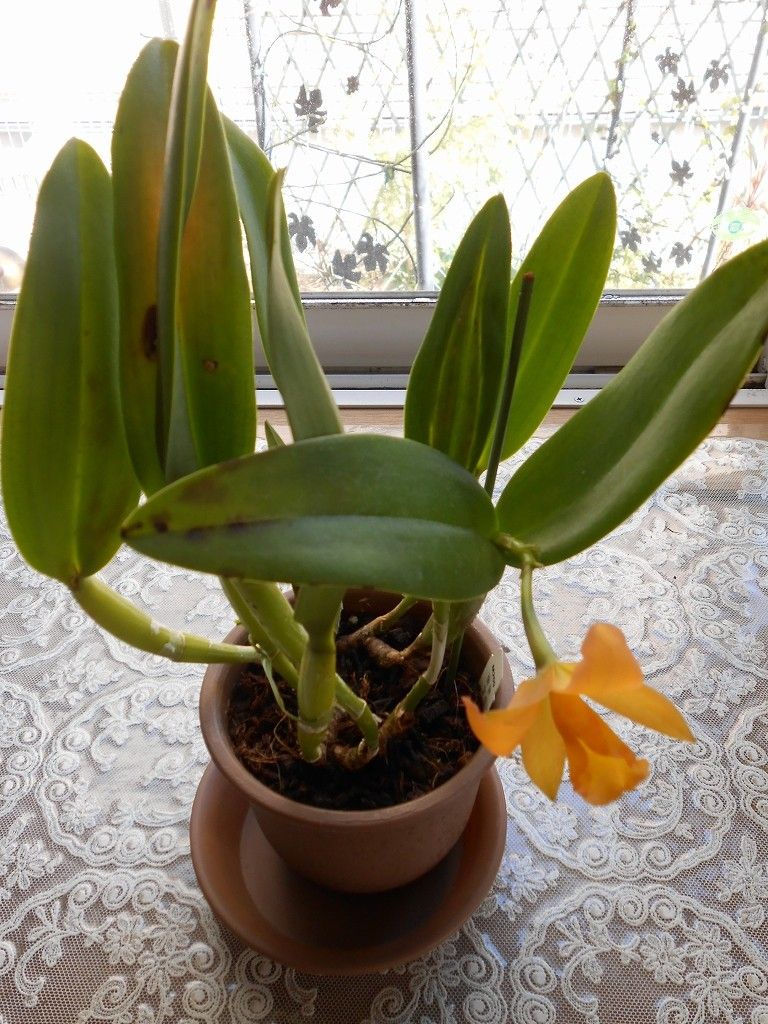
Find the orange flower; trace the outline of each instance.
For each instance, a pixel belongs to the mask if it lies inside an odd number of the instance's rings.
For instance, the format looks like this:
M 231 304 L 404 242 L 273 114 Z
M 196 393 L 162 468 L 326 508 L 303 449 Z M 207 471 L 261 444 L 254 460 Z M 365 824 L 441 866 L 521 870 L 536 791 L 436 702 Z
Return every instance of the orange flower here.
M 585 696 L 631 719 L 680 740 L 694 740 L 680 712 L 667 698 L 645 684 L 640 667 L 631 653 L 619 628 L 601 622 L 590 627 L 582 646 L 582 659 L 577 665 L 553 661 L 540 670 L 536 677 L 521 683 L 507 709 L 483 712 L 468 698 L 464 698 L 469 723 L 477 738 L 497 756 L 509 756 L 520 743 L 524 765 L 532 781 L 553 800 L 558 791 L 567 757 L 572 787 L 592 804 L 606 804 L 638 785 L 648 775 L 648 762 L 637 757 L 581 698 Z

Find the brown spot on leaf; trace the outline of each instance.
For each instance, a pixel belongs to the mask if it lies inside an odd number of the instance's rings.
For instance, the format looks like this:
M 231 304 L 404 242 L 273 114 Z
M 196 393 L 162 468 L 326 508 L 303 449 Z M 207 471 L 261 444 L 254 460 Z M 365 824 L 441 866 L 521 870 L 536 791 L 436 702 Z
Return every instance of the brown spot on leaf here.
M 217 369 L 219 364 L 217 360 L 209 359 L 205 359 L 203 362 L 203 366 L 206 372 L 212 373 Z
M 142 338 L 141 336 L 142 349 L 147 359 L 154 360 L 157 358 L 157 305 L 153 304 L 147 308 L 142 326 Z
M 164 517 L 160 516 L 156 516 L 152 518 L 152 523 L 155 529 L 158 533 L 162 533 L 167 532 L 168 528 L 168 522 Z

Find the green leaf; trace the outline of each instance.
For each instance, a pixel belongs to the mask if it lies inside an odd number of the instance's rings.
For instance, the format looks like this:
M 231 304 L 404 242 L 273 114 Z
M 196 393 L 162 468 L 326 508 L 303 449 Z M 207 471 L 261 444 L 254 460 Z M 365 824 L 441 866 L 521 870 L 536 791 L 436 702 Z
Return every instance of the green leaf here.
M 529 546 L 540 563 L 552 564 L 585 549 L 616 527 L 647 498 L 712 429 L 759 353 L 768 328 L 768 241 L 749 249 L 716 271 L 664 319 L 625 368 L 606 388 L 535 452 L 509 482 L 498 505 L 500 528 L 521 544 Z
M 71 139 L 59 153 L 41 186 L 25 275 L 14 318 L 5 394 L 2 454 L 2 483 L 9 524 L 23 557 L 37 570 L 66 582 L 101 569 L 119 546 L 119 524 L 138 499 L 138 487 L 130 464 L 119 410 L 117 293 L 113 247 L 112 191 L 109 175 L 95 152 L 83 142 Z
M 341 435 L 304 441 L 206 469 L 161 491 L 126 522 L 123 537 L 138 550 L 172 563 L 222 575 L 311 584 L 370 585 L 433 599 L 464 600 L 487 592 L 500 577 L 504 562 L 492 540 L 497 532 L 495 512 L 489 498 L 471 475 L 439 452 L 407 440 L 371 435 Z
M 310 341 L 300 297 L 281 194 L 283 171 L 275 172 L 260 148 L 232 122 L 224 120 L 239 205 L 248 243 L 254 299 L 263 348 L 272 374 L 282 394 L 295 440 L 341 432 L 343 428 L 330 390 Z
M 224 124 L 229 146 L 238 201 L 248 244 L 253 292 L 262 345 L 271 370 L 283 395 L 290 426 L 295 439 L 343 432 L 343 428 L 331 393 L 310 341 L 303 312 L 280 190 L 284 175 L 276 173 L 260 148 L 232 122 L 225 119 Z M 269 448 L 283 445 L 282 441 L 267 423 L 265 430 Z
M 262 337 L 267 334 L 267 283 L 270 259 L 268 242 L 270 215 L 270 188 L 276 172 L 260 147 L 233 122 L 223 116 L 223 121 L 229 150 L 240 213 L 246 233 L 250 258 L 252 285 L 258 324 Z M 292 260 L 288 257 L 285 268 L 297 308 L 301 311 L 301 301 Z M 284 219 L 281 225 L 281 247 L 285 253 L 290 253 L 290 240 Z
M 265 435 L 267 443 L 269 449 L 279 448 L 285 445 L 285 443 L 277 431 L 270 422 L 265 420 L 264 425 Z
M 149 495 L 165 485 L 165 476 L 158 441 L 162 431 L 157 421 L 159 414 L 157 332 L 157 249 L 168 112 L 178 47 L 176 43 L 155 39 L 146 45 L 131 70 L 119 102 L 112 142 L 112 160 L 115 220 L 115 243 L 120 301 L 120 350 L 122 402 L 126 433 L 134 467 L 144 491 Z
M 548 412 L 572 366 L 601 297 L 613 250 L 616 226 L 616 206 L 614 190 L 609 175 L 601 171 L 583 182 L 563 201 L 548 220 L 512 282 L 509 315 L 510 334 L 515 320 L 523 275 L 533 272 L 535 280 L 519 368 L 501 458 L 508 458 L 529 438 Z M 481 468 L 487 467 L 490 441 L 482 459 Z
M 196 186 L 184 229 L 181 253 L 179 292 L 179 343 L 177 355 L 183 373 L 183 399 L 186 403 L 196 459 L 195 468 L 253 452 L 255 446 L 256 410 L 250 289 L 245 267 L 239 215 L 223 128 L 213 97 L 209 91 L 205 109 L 204 140 Z
M 254 450 L 256 417 L 249 285 L 243 259 L 239 218 L 223 128 L 210 92 L 206 97 L 202 151 L 194 191 L 183 229 L 176 267 L 175 316 L 177 410 L 187 426 L 189 470 Z M 147 494 L 165 485 L 163 453 L 165 446 L 159 390 L 158 344 L 158 238 L 169 109 L 178 48 L 175 43 L 153 40 L 145 48 L 131 71 L 120 102 L 113 144 L 118 274 L 120 286 L 123 402 L 132 458 Z
M 482 452 L 490 443 L 506 349 L 511 247 L 508 211 L 502 195 L 488 201 L 469 226 L 455 254 L 443 285 L 431 323 L 411 370 L 404 413 L 406 436 L 441 450 L 472 472 L 477 472 Z
M 172 479 L 190 471 L 198 465 L 185 390 L 184 373 L 179 353 L 180 344 L 178 299 L 182 242 L 184 227 L 193 199 L 202 149 L 204 121 L 207 94 L 206 83 L 208 54 L 216 0 L 193 0 L 185 38 L 176 63 L 169 116 L 164 179 L 160 212 L 158 250 L 158 294 L 157 335 L 160 375 L 161 445 L 166 479 Z
M 267 329 L 261 336 L 269 368 L 282 395 L 293 437 L 297 440 L 343 432 L 343 428 L 331 391 L 310 341 L 302 308 L 296 297 L 295 274 L 290 248 L 286 246 L 288 238 L 281 192 L 283 172 L 278 172 L 271 180 L 269 194 L 267 303 Z

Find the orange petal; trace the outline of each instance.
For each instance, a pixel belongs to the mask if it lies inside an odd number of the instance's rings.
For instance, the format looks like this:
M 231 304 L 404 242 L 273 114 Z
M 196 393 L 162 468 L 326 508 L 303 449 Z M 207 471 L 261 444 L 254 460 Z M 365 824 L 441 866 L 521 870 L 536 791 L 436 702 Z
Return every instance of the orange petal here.
M 631 653 L 620 630 L 606 623 L 597 623 L 590 628 L 582 646 L 583 660 L 573 671 L 568 692 L 588 697 L 636 722 L 681 740 L 693 741 L 694 737 L 678 709 L 663 695 L 645 684 L 640 667 Z
M 575 790 L 587 801 L 594 804 L 608 803 L 636 786 L 648 776 L 648 762 L 637 758 L 634 754 L 605 723 L 600 717 L 579 698 L 574 696 L 553 694 L 551 698 L 553 718 L 565 744 L 571 781 Z
M 536 718 L 539 706 L 545 702 L 553 686 L 562 686 L 563 668 L 570 672 L 571 667 L 556 663 L 544 668 L 535 678 L 522 681 L 517 687 L 508 708 L 483 712 L 468 698 L 463 698 L 470 727 L 481 743 L 498 756 L 507 756 L 514 751 Z
M 508 707 L 510 709 L 522 709 L 538 703 L 545 699 L 549 694 L 556 679 L 555 672 L 557 665 L 552 665 L 541 671 L 535 678 L 524 680 L 516 687 L 514 695 Z
M 556 797 L 562 778 L 566 752 L 565 745 L 555 725 L 549 700 L 545 700 L 540 703 L 535 720 L 524 736 L 522 742 L 522 757 L 525 768 L 532 781 L 553 801 Z
M 612 802 L 641 783 L 648 776 L 648 761 L 641 759 L 635 759 L 629 765 L 625 760 L 595 753 L 584 744 L 579 743 L 580 750 L 568 748 L 569 774 L 574 788 L 589 804 L 600 805 Z
M 464 697 L 463 701 L 470 726 L 474 734 L 485 747 L 498 756 L 507 756 L 513 752 L 520 742 L 536 716 L 538 704 L 531 702 L 517 709 L 511 705 L 505 709 L 482 712 L 470 698 Z
M 644 684 L 642 670 L 629 649 L 622 633 L 617 627 L 606 623 L 596 623 L 591 626 L 582 645 L 582 661 L 575 666 L 567 692 L 581 694 L 600 701 L 606 691 L 631 690 Z
M 644 685 L 636 689 L 603 693 L 594 698 L 602 705 L 638 723 L 663 733 L 676 739 L 694 742 L 695 738 L 682 715 L 671 701 L 653 688 Z

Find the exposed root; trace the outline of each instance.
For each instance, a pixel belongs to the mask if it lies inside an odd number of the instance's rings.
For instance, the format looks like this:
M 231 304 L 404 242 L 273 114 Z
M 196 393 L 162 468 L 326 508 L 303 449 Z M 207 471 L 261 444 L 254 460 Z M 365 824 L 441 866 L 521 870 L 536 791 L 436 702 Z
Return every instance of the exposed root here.
M 415 604 L 415 599 L 405 597 L 392 609 L 387 612 L 372 619 L 352 633 L 337 638 L 337 651 L 342 652 L 348 650 L 355 646 L 361 644 L 369 638 L 385 632 L 397 623 Z
M 348 770 L 358 770 L 366 766 L 376 757 L 385 757 L 388 745 L 394 738 L 404 733 L 411 728 L 414 722 L 414 717 L 412 713 L 400 711 L 392 713 L 386 718 L 379 731 L 379 747 L 375 750 L 370 750 L 363 741 L 356 747 L 350 747 L 339 744 L 334 745 L 329 751 L 329 756 L 338 763 Z
M 381 746 L 374 751 L 370 750 L 365 743 L 361 742 L 357 747 L 350 747 L 337 744 L 329 750 L 329 757 L 347 770 L 353 771 L 361 769 L 367 765 L 377 756 L 381 755 Z
M 404 662 L 418 655 L 424 655 L 428 654 L 431 643 L 431 636 L 421 633 L 410 645 L 399 652 Z
M 403 665 L 407 660 L 405 652 L 399 651 L 378 637 L 372 636 L 367 638 L 363 642 L 364 646 L 370 655 L 375 658 L 378 664 L 386 667 Z

